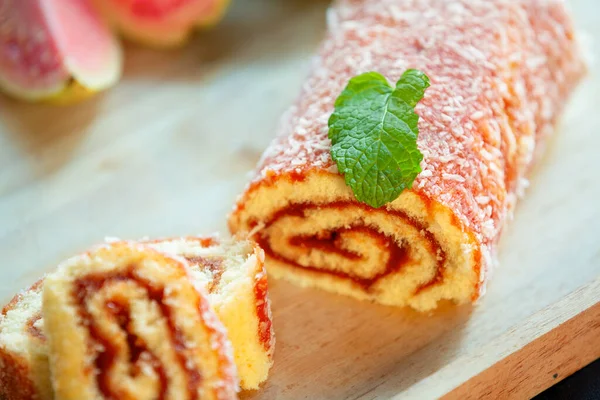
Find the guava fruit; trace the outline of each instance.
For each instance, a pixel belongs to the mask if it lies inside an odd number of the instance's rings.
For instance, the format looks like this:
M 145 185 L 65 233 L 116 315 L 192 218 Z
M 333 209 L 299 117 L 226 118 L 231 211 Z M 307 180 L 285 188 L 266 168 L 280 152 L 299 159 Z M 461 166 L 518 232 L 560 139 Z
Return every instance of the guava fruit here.
M 115 29 L 123 34 L 126 38 L 156 47 L 170 47 L 183 44 L 195 28 L 208 27 L 219 21 L 226 10 L 229 0 L 93 0 L 95 4 L 105 18 L 112 24 Z
M 101 19 L 89 0 L 0 0 L 0 89 L 15 97 L 28 100 L 49 100 L 59 102 L 66 102 L 78 100 L 110 86 L 120 78 L 122 64 L 121 46 L 114 35 Z

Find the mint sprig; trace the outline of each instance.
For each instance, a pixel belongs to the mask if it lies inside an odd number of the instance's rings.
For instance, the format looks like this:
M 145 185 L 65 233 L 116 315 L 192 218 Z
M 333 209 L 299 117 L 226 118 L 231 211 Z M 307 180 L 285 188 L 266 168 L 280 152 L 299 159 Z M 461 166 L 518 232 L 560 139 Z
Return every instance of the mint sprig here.
M 329 128 L 329 137 L 332 141 L 331 156 L 336 163 L 340 173 L 344 175 L 346 184 L 350 186 L 357 200 L 377 208 L 396 199 L 404 189 L 411 188 L 414 180 L 421 171 L 420 163 L 424 157 L 417 147 L 418 126 L 418 116 L 414 111 L 416 104 L 423 98 L 425 90 L 429 85 L 429 77 L 419 70 L 409 69 L 403 73 L 395 88 L 390 85 L 384 76 L 375 72 L 369 72 L 353 77 L 335 102 L 335 109 L 328 122 Z

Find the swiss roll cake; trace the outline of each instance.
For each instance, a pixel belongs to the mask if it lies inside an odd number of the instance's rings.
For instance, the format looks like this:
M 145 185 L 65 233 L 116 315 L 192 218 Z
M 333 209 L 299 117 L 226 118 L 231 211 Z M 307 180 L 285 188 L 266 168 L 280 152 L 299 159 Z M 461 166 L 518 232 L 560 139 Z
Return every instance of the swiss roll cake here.
M 208 399 L 221 400 L 237 398 L 238 382 L 230 345 L 225 332 L 203 291 L 196 288 L 189 277 L 187 265 L 179 259 L 134 242 L 117 242 L 98 247 L 64 262 L 43 282 L 42 307 L 44 318 L 44 332 L 47 337 L 52 384 L 55 395 L 58 400 L 105 399 L 154 399 L 191 400 Z
M 238 372 L 241 389 L 257 389 L 266 379 L 273 362 L 275 339 L 272 322 L 267 279 L 264 263 L 264 253 L 254 242 L 243 240 L 222 240 L 217 237 L 208 236 L 204 237 L 183 237 L 133 242 L 111 241 L 117 244 L 135 246 L 173 258 L 186 266 L 187 278 L 196 289 L 203 293 L 227 336 L 227 346 L 232 347 L 232 356 Z M 4 308 L 0 317 L 0 398 L 10 400 L 22 400 L 29 399 L 50 400 L 54 398 L 50 374 L 50 363 L 48 357 L 48 341 L 45 331 L 45 320 L 42 310 L 42 292 L 44 278 L 31 287 L 15 296 Z
M 284 116 L 275 138 L 263 154 L 251 182 L 239 198 L 228 221 L 232 233 L 250 232 L 266 253 L 268 274 L 297 283 L 388 305 L 409 306 L 422 311 L 433 309 L 443 300 L 459 303 L 475 301 L 483 294 L 495 260 L 496 244 L 527 184 L 527 174 L 548 135 L 553 132 L 566 102 L 585 70 L 571 20 L 561 0 L 337 0 L 328 13 L 328 31 L 295 104 Z M 398 82 L 394 89 L 388 82 Z

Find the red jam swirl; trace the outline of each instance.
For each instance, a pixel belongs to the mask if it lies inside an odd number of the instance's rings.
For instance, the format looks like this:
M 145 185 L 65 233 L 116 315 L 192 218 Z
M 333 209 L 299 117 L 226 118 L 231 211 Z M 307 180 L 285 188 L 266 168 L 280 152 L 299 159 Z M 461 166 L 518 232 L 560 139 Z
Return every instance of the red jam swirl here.
M 352 223 L 350 227 L 344 227 L 336 230 L 320 232 L 314 235 L 300 235 L 289 238 L 289 245 L 298 247 L 315 248 L 327 253 L 334 253 L 351 261 L 363 260 L 363 255 L 343 247 L 339 236 L 346 231 L 359 232 L 376 240 L 385 251 L 390 253 L 384 270 L 368 278 L 330 268 L 328 269 L 302 265 L 295 260 L 284 256 L 274 250 L 271 246 L 269 237 L 265 233 L 274 222 L 283 217 L 296 216 L 304 218 L 307 211 L 332 209 L 339 210 L 361 208 L 364 212 L 371 213 L 381 212 L 398 219 L 420 231 L 425 239 L 436 254 L 437 266 L 435 275 L 428 281 L 418 286 L 415 290 L 415 294 L 441 283 L 444 277 L 443 272 L 446 259 L 446 254 L 433 234 L 427 230 L 426 226 L 400 210 L 379 210 L 360 203 L 345 201 L 338 201 L 322 205 L 306 203 L 293 203 L 286 207 L 277 211 L 265 224 L 265 228 L 258 233 L 256 239 L 258 243 L 269 257 L 286 263 L 292 266 L 316 273 L 332 275 L 344 279 L 348 279 L 363 290 L 367 291 L 380 280 L 401 270 L 402 267 L 410 262 L 410 250 L 405 246 L 401 246 L 391 237 L 386 235 L 373 226 L 365 225 L 361 222 Z
M 195 265 L 202 269 L 206 269 L 210 271 L 212 275 L 212 280 L 208 283 L 207 287 L 208 293 L 213 293 L 217 289 L 225 269 L 223 264 L 224 262 L 222 257 L 213 257 L 191 256 L 184 256 L 184 257 L 190 264 Z
M 301 235 L 290 238 L 289 244 L 293 246 L 307 248 L 313 248 L 318 249 L 324 252 L 335 253 L 345 258 L 353 260 L 363 259 L 360 254 L 344 248 L 341 246 L 340 239 L 343 232 L 349 231 L 352 229 L 339 229 L 332 232 L 325 232 L 315 235 Z M 371 234 L 372 229 L 362 229 L 364 233 Z M 374 235 L 378 237 L 380 235 Z
M 43 332 L 36 326 L 35 325 L 42 317 L 41 313 L 37 312 L 35 315 L 28 319 L 26 324 L 27 328 L 27 332 L 32 336 L 37 338 L 43 341 L 47 340 Z
M 160 361 L 148 348 L 144 340 L 131 332 L 131 311 L 125 298 L 118 298 L 107 302 L 106 307 L 117 321 L 122 331 L 126 332 L 126 338 L 128 346 L 130 367 L 130 375 L 134 377 L 140 374 L 142 370 L 140 363 L 140 358 L 144 355 L 145 362 L 151 365 L 152 369 L 156 372 L 159 379 L 159 400 L 165 397 L 168 382 L 166 373 Z M 115 359 L 108 359 L 111 356 L 103 355 L 98 358 L 105 357 L 106 359 L 99 361 L 109 367 Z M 101 375 L 107 370 L 99 369 Z M 106 376 L 101 379 L 107 379 Z M 114 349 L 115 354 L 117 349 Z
M 268 286 L 267 275 L 264 271 L 257 275 L 254 287 L 254 291 L 257 315 L 259 322 L 258 332 L 260 341 L 264 348 L 269 354 L 270 358 L 272 355 L 272 320 L 270 316 L 270 311 L 268 299 Z
M 190 399 L 198 400 L 198 389 L 203 376 L 185 356 L 186 344 L 184 334 L 176 325 L 172 310 L 169 306 L 165 304 L 166 298 L 164 288 L 135 275 L 133 266 L 122 272 L 111 274 L 91 274 L 75 281 L 73 290 L 82 324 L 87 328 L 93 341 L 104 349 L 95 355 L 96 378 L 99 389 L 106 399 L 121 399 L 121 394 L 112 387 L 109 374 L 116 359 L 116 355 L 119 350 L 108 336 L 101 331 L 92 317 L 86 306 L 86 299 L 110 282 L 124 281 L 133 282 L 146 290 L 148 298 L 157 304 L 168 325 L 171 342 L 181 369 L 186 371 L 187 381 L 187 388 Z M 138 362 L 143 354 L 148 359 L 159 380 L 159 392 L 156 399 L 165 400 L 169 382 L 165 367 L 153 353 L 148 349 L 143 340 L 132 333 L 129 328 L 130 324 L 130 311 L 128 305 L 128 300 L 124 297 L 120 297 L 107 302 L 106 306 L 126 334 L 129 347 L 129 355 L 132 362 L 132 376 L 139 372 Z

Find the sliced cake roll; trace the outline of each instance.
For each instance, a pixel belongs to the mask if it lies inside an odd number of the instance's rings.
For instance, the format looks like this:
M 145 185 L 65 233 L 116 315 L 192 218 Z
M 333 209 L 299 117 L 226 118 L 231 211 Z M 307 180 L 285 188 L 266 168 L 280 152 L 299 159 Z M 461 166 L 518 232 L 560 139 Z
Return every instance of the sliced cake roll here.
M 272 361 L 275 339 L 272 326 L 266 274 L 264 268 L 264 253 L 259 247 L 249 241 L 221 241 L 214 237 L 187 237 L 150 241 L 145 241 L 143 245 L 172 256 L 185 258 L 192 282 L 207 294 L 209 300 L 218 317 L 225 326 L 234 349 L 234 359 L 238 369 L 241 387 L 245 389 L 256 389 L 267 377 Z M 0 397 L 9 400 L 33 399 L 48 400 L 52 399 L 46 340 L 43 330 L 41 303 L 42 280 L 28 290 L 18 295 L 4 308 L 0 323 Z
M 47 355 L 47 341 L 43 332 L 43 321 L 41 313 L 41 294 L 43 281 L 41 280 L 28 289 L 16 295 L 3 309 L 0 318 L 0 399 L 9 400 L 49 400 L 53 399 Z
M 216 238 L 205 238 L 187 237 L 152 241 L 147 244 L 160 251 L 184 257 L 190 264 L 193 278 L 196 283 L 206 289 L 210 303 L 227 330 L 228 336 L 233 346 L 234 356 L 243 389 L 257 389 L 260 383 L 266 380 L 271 365 L 275 341 L 272 325 L 266 273 L 264 267 L 264 252 L 254 243 L 247 241 L 220 241 Z
M 442 299 L 460 303 L 476 300 L 484 293 L 501 233 L 527 183 L 526 175 L 547 134 L 553 131 L 564 106 L 585 71 L 571 19 L 561 0 L 474 1 L 470 0 L 337 0 L 328 14 L 329 28 L 313 67 L 294 106 L 285 114 L 275 139 L 262 156 L 253 178 L 234 208 L 228 224 L 233 233 L 250 232 L 266 253 L 269 273 L 274 277 L 388 305 L 409 306 L 422 311 L 434 309 Z
M 54 393 L 58 400 L 103 399 L 164 399 L 169 400 L 236 399 L 237 379 L 230 346 L 224 330 L 202 291 L 194 287 L 185 262 L 137 243 L 118 242 L 98 247 L 64 262 L 44 280 L 43 299 L 44 330 L 48 339 L 49 357 Z

